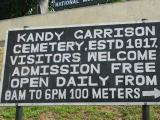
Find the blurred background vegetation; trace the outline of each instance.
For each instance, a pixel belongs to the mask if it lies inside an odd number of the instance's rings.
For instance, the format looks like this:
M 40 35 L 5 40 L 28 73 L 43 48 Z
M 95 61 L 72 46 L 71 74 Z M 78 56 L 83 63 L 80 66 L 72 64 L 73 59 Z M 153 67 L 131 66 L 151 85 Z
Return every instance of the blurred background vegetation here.
M 46 107 L 24 107 L 23 110 L 23 120 L 141 120 L 142 118 L 142 107 L 140 106 L 51 106 L 53 107 L 50 106 Z M 0 107 L 0 120 L 15 120 L 15 114 L 16 110 L 15 107 Z M 150 120 L 160 120 L 160 107 L 158 106 L 150 106 Z

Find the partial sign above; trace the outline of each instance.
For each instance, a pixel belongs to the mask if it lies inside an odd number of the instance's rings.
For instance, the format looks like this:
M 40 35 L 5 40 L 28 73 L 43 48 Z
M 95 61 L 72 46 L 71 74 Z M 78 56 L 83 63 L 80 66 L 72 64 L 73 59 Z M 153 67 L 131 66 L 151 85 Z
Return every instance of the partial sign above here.
M 160 26 L 160 22 L 152 22 L 150 23 L 142 23 L 103 25 L 77 26 L 57 28 L 43 28 L 39 29 L 34 28 L 14 30 L 8 31 L 8 36 L 6 48 L 4 73 L 2 85 L 1 103 L 5 103 L 8 105 L 15 104 L 26 105 L 74 105 L 72 104 L 80 105 L 84 104 L 88 105 L 109 104 L 115 105 L 130 104 L 138 105 L 149 104 L 160 104 Z
M 57 10 L 55 11 L 59 10 L 68 9 L 72 8 L 81 7 L 93 5 L 106 3 L 110 0 L 53 0 L 52 3 L 54 7 L 54 10 Z

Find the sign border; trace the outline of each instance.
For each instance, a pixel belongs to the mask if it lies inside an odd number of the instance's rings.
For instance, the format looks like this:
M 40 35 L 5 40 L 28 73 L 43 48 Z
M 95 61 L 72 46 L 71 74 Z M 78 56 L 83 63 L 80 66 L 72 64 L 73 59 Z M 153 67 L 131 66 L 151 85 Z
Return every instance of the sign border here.
M 66 105 L 64 106 L 69 105 L 77 106 L 78 105 L 83 106 L 87 105 L 88 106 L 94 105 L 94 106 L 109 105 L 128 105 L 126 106 L 133 105 L 160 105 L 160 102 L 105 102 L 107 103 L 103 102 L 82 102 L 84 103 L 80 102 L 73 102 L 75 103 L 71 102 L 66 102 L 62 103 L 1 103 L 0 106 L 61 106 Z

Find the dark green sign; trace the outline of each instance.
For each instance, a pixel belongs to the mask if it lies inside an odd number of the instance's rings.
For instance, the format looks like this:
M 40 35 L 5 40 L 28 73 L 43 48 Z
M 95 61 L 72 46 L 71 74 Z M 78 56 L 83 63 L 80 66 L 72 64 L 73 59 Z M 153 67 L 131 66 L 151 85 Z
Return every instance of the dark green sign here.
M 92 5 L 101 4 L 109 2 L 109 0 L 53 0 L 52 2 L 54 5 L 54 10 L 57 10 L 55 11 L 59 10 L 68 9 L 80 7 L 88 6 Z

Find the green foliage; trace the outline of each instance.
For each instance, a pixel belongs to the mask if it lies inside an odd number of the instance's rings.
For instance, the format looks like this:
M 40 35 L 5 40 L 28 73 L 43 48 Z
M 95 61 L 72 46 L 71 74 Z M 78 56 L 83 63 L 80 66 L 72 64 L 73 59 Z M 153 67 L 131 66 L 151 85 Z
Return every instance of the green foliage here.
M 121 109 L 120 110 L 123 116 L 126 120 L 140 120 L 141 114 L 141 107 L 139 106 L 123 106 L 119 108 Z
M 17 17 L 24 16 L 30 14 L 34 14 L 36 9 L 37 0 L 8 0 L 4 1 L 3 3 L 3 0 L 0 4 L 0 19 L 4 19 Z
M 151 106 L 150 109 L 150 115 L 151 113 L 150 117 L 151 115 L 151 120 L 160 120 L 160 106 Z
M 51 118 L 57 120 L 116 120 L 120 119 L 125 120 L 140 120 L 142 115 L 142 107 L 140 106 L 54 106 L 50 107 L 23 107 L 23 116 L 24 120 L 39 120 L 42 116 L 44 120 L 47 119 L 44 117 Z M 0 110 L 0 120 L 14 120 L 15 118 L 15 108 L 13 107 L 1 107 Z M 160 106 L 151 106 L 150 108 L 150 112 L 151 120 L 158 120 L 160 117 Z
M 109 111 L 105 113 L 105 118 L 108 119 L 112 119 L 115 115 L 115 113 Z
M 14 120 L 15 114 L 15 108 L 10 108 L 8 107 L 4 108 L 4 107 L 0 109 L 0 119 L 4 120 L 2 119 L 9 120 Z

